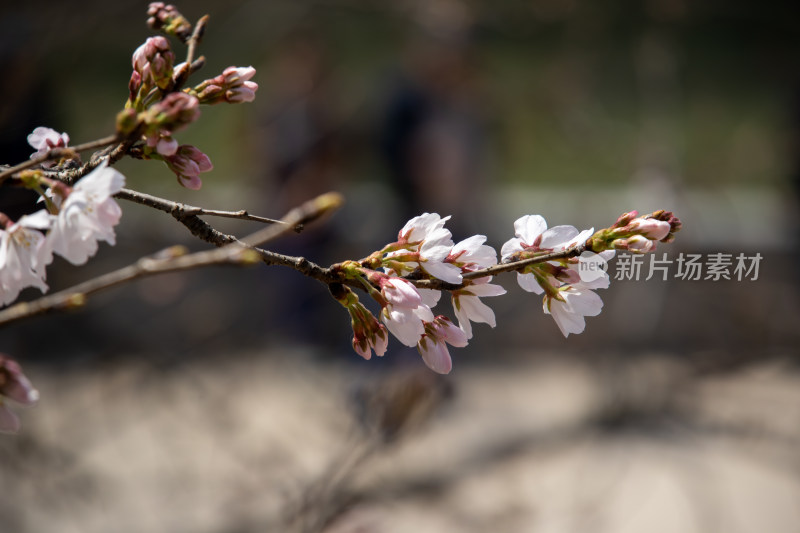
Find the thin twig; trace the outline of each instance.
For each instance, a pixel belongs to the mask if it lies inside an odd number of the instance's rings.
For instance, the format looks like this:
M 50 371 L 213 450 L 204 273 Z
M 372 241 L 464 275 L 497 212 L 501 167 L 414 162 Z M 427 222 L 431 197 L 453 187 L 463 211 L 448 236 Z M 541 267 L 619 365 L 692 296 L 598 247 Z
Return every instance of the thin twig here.
M 177 218 L 192 216 L 203 216 L 203 215 L 252 221 L 268 224 L 286 224 L 282 220 L 278 220 L 250 214 L 247 210 L 231 211 L 217 210 L 207 209 L 176 202 L 129 189 L 123 188 L 115 197 L 157 209 L 171 214 Z M 294 228 L 296 232 L 302 230 L 302 225 Z
M 75 286 L 30 302 L 22 302 L 0 311 L 0 324 L 4 325 L 15 321 L 49 312 L 70 309 L 84 305 L 88 296 L 94 293 L 145 277 L 157 274 L 180 271 L 212 265 L 227 264 L 238 264 L 242 265 L 253 264 L 252 260 L 242 253 L 245 249 L 237 245 L 232 245 L 221 248 L 185 255 L 185 248 L 178 246 L 169 248 L 152 256 L 142 258 L 130 265 L 79 284 Z
M 206 59 L 202 56 L 196 59 L 195 58 L 197 48 L 201 41 L 209 19 L 209 15 L 204 15 L 197 22 L 191 35 L 187 41 L 187 55 L 184 69 L 177 73 L 173 82 L 172 91 L 180 90 L 187 80 L 189 76 L 204 66 Z
M 39 314 L 82 306 L 88 295 L 144 277 L 161 273 L 180 271 L 218 264 L 251 264 L 259 260 L 266 264 L 288 266 L 325 283 L 331 283 L 337 280 L 330 271 L 303 258 L 286 256 L 254 247 L 274 239 L 298 225 L 307 223 L 340 206 L 342 201 L 341 196 L 336 193 L 327 193 L 307 202 L 289 211 L 279 224 L 275 224 L 239 240 L 234 237 L 221 233 L 195 216 L 185 217 L 186 221 L 194 219 L 205 225 L 209 233 L 209 241 L 217 245 L 218 249 L 185 255 L 183 247 L 173 247 L 152 256 L 140 259 L 135 263 L 64 290 L 29 302 L 22 302 L 0 311 L 0 326 Z
M 574 257 L 578 256 L 586 250 L 585 243 L 567 249 L 555 252 L 547 253 L 534 257 L 522 260 L 498 264 L 493 266 L 463 274 L 462 277 L 465 281 L 515 271 L 519 271 L 528 266 L 549 261 Z M 440 290 L 456 290 L 464 287 L 468 283 L 455 284 L 446 282 L 436 279 L 421 279 L 419 280 L 409 279 L 416 287 L 421 288 Z

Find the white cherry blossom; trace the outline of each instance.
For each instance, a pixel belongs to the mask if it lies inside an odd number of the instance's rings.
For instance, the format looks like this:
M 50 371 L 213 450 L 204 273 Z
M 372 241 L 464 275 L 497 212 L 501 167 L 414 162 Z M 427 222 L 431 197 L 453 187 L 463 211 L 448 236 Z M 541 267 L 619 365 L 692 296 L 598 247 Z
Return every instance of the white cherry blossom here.
M 70 139 L 68 133 L 59 133 L 55 130 L 51 128 L 41 126 L 34 129 L 32 133 L 28 135 L 27 140 L 30 145 L 37 151 L 30 156 L 31 159 L 47 152 L 53 148 L 63 148 L 67 146 Z M 47 161 L 41 164 L 44 168 L 51 168 L 56 162 L 53 161 Z
M 116 193 L 124 186 L 125 178 L 121 173 L 107 166 L 105 162 L 77 182 L 69 195 L 63 202 L 47 239 L 48 250 L 60 255 L 72 263 L 78 265 L 84 264 L 98 249 L 97 241 L 102 240 L 114 246 L 115 242 L 114 226 L 119 222 L 122 213 L 120 207 L 112 197 Z
M 418 266 L 432 277 L 454 284 L 462 283 L 461 270 L 458 266 L 444 262 L 453 248 L 452 234 L 443 226 L 450 217 L 441 218 L 437 213 L 426 213 L 413 218 L 407 222 L 398 234 L 398 245 L 404 245 L 403 249 L 392 251 L 386 255 L 386 259 L 394 259 L 403 263 L 396 273 L 401 275 L 412 271 Z M 410 253 L 414 258 L 408 259 Z
M 596 316 L 601 312 L 603 305 L 602 299 L 590 289 L 593 288 L 601 288 L 602 280 L 598 280 L 594 285 L 581 283 L 565 286 L 559 290 L 559 295 L 563 301 L 554 297 L 544 296 L 543 309 L 546 314 L 551 314 L 563 335 L 567 338 L 570 333 L 578 334 L 583 332 L 585 328 L 585 316 Z
M 12 224 L 6 230 L 0 230 L 0 305 L 5 305 L 15 300 L 22 289 L 29 286 L 34 286 L 45 292 L 48 288 L 44 281 L 46 276 L 45 269 L 46 260 L 45 237 L 41 230 L 45 230 L 50 227 L 52 217 L 44 209 L 33 214 L 22 216 L 17 222 Z

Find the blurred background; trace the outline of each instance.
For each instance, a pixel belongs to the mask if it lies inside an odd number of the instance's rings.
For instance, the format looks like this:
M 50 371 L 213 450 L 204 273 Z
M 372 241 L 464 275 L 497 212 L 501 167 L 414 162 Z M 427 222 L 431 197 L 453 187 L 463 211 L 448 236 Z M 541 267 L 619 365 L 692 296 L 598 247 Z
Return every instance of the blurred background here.
M 385 358 L 364 362 L 351 350 L 348 317 L 321 284 L 279 267 L 219 268 L 147 279 L 93 297 L 81 312 L 43 317 L 0 329 L 0 350 L 17 359 L 42 393 L 40 405 L 22 412 L 22 434 L 0 438 L 0 532 L 136 531 L 249 532 L 262 531 L 795 532 L 800 522 L 800 374 L 798 364 L 800 204 L 800 9 L 792 2 L 516 0 L 232 1 L 177 4 L 192 22 L 206 12 L 212 16 L 200 51 L 208 60 L 196 83 L 231 65 L 256 67 L 259 87 L 255 103 L 204 108 L 200 120 L 175 137 L 206 152 L 216 166 L 198 192 L 181 188 L 163 163 L 123 159 L 118 165 L 130 188 L 193 205 L 276 217 L 315 194 L 337 189 L 347 202 L 331 219 L 275 243 L 273 249 L 324 264 L 363 256 L 392 240 L 407 219 L 426 210 L 454 216 L 448 224 L 456 241 L 481 232 L 498 251 L 519 215 L 541 213 L 551 225 L 604 228 L 625 211 L 673 210 L 684 222 L 676 242 L 657 250 L 675 262 L 681 253 L 762 256 L 757 280 L 693 281 L 658 277 L 637 280 L 612 281 L 601 316 L 588 318 L 585 333 L 564 339 L 536 296 L 519 290 L 512 275 L 497 279 L 510 293 L 486 302 L 496 311 L 498 328 L 477 325 L 470 347 L 453 351 L 454 371 L 446 378 L 427 372 L 417 353 L 392 340 Z M 83 2 L 81 6 L 35 1 L 0 8 L 0 164 L 28 159 L 27 134 L 42 124 L 69 133 L 73 145 L 108 135 L 127 96 L 131 52 L 153 33 L 145 26 L 147 2 Z M 168 215 L 124 203 L 117 241 L 80 269 L 57 259 L 48 271 L 50 290 L 62 289 L 178 242 L 198 251 L 206 248 Z M 9 214 L 33 210 L 29 195 L 3 186 L 0 209 Z M 220 230 L 242 236 L 259 228 L 251 223 L 208 218 Z

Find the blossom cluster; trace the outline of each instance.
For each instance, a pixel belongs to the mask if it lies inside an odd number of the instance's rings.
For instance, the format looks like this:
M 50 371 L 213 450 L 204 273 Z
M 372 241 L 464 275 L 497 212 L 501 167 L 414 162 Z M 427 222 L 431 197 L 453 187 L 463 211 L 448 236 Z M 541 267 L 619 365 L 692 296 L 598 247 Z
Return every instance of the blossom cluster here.
M 455 244 L 445 225 L 448 219 L 435 213 L 425 213 L 408 221 L 398 234 L 397 240 L 360 261 L 347 261 L 336 266 L 344 279 L 360 283 L 380 307 L 379 320 L 360 303 L 354 292 L 344 286 L 333 295 L 350 313 L 354 332 L 353 345 L 356 352 L 367 360 L 373 351 L 381 357 L 387 349 L 387 330 L 404 345 L 417 348 L 427 366 L 439 373 L 448 373 L 453 368 L 448 346 L 464 347 L 473 336 L 472 322 L 496 326 L 495 313 L 481 298 L 505 295 L 505 288 L 492 283 L 491 271 L 498 263 L 496 250 L 485 244 L 486 236 L 474 235 Z M 619 224 L 595 233 L 593 228 L 581 232 L 574 227 L 565 225 L 548 228 L 545 219 L 538 215 L 525 215 L 515 221 L 515 235 L 501 247 L 502 263 L 517 264 L 517 280 L 520 288 L 543 296 L 543 311 L 552 316 L 563 336 L 584 332 L 585 317 L 599 315 L 604 303 L 595 290 L 608 288 L 610 281 L 604 265 L 614 256 L 614 247 L 621 248 L 620 239 L 630 241 L 664 239 L 680 229 L 680 221 L 670 213 L 660 212 L 641 218 L 634 212 Z M 433 310 L 440 299 L 442 290 L 448 290 L 457 325 L 444 315 L 436 315 Z M 434 281 L 443 289 L 422 288 L 415 285 L 418 280 Z
M 131 63 L 133 69 L 128 86 L 129 94 L 125 109 L 117 116 L 117 129 L 120 134 L 129 135 L 140 132 L 143 143 L 138 146 L 140 158 L 163 160 L 173 172 L 182 186 L 197 191 L 202 185 L 200 174 L 211 170 L 213 166 L 209 157 L 195 146 L 179 144 L 173 134 L 196 120 L 200 114 L 199 105 L 204 104 L 252 102 L 259 85 L 251 79 L 257 71 L 252 67 L 228 67 L 219 75 L 204 81 L 193 88 L 178 89 L 193 66 L 185 62 L 175 64 L 175 55 L 167 38 L 161 35 L 149 38 L 133 52 Z M 177 37 L 185 42 L 191 32 L 191 25 L 173 6 L 154 1 L 148 8 L 148 23 L 152 28 Z
M 5 305 L 15 300 L 21 290 L 27 287 L 36 287 L 43 292 L 47 291 L 45 267 L 53 261 L 53 255 L 58 254 L 73 264 L 81 265 L 97 252 L 99 240 L 115 244 L 114 226 L 120 221 L 121 209 L 112 197 L 124 186 L 125 176 L 103 163 L 71 187 L 59 182 L 42 180 L 48 187 L 42 190 L 46 207 L 14 221 L 0 212 L 0 305 Z

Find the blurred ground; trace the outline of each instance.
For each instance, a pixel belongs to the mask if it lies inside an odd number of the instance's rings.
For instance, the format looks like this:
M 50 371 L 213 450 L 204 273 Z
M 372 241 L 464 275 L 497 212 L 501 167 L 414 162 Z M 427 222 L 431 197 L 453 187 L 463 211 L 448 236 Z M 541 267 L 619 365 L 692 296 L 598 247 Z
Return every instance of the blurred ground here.
M 795 533 L 800 519 L 800 375 L 797 366 L 780 357 L 724 372 L 702 373 L 664 353 L 641 354 L 623 367 L 603 357 L 589 364 L 573 357 L 540 354 L 531 364 L 458 367 L 449 379 L 407 368 L 388 373 L 323 362 L 299 349 L 265 356 L 253 353 L 227 354 L 166 370 L 132 360 L 81 372 L 29 368 L 46 402 L 23 413 L 25 428 L 18 437 L 0 439 L 0 462 L 2 531 L 7 533 L 141 531 L 238 533 L 280 531 L 381 532 L 727 532 Z

